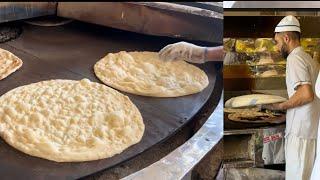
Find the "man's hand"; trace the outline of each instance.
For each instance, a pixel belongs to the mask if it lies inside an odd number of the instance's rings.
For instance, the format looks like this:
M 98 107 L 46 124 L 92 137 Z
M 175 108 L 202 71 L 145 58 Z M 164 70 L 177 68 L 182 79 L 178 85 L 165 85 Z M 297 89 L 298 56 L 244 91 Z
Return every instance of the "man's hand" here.
M 261 109 L 274 110 L 272 111 L 277 110 L 284 110 L 283 106 L 282 108 L 282 103 L 273 103 L 275 104 L 271 104 L 261 105 Z
M 184 60 L 188 62 L 195 63 L 205 63 L 206 61 L 206 48 L 204 47 L 197 46 L 190 43 L 184 42 L 178 42 L 180 43 L 176 43 L 168 45 L 167 46 L 160 50 L 159 54 L 160 58 L 166 61 L 170 61 L 180 59 Z
M 276 110 L 285 110 L 297 107 L 302 106 L 306 104 L 311 103 L 314 99 L 314 94 L 312 88 L 310 84 L 306 84 L 298 86 L 296 92 L 286 101 L 285 102 L 272 104 L 264 105 L 261 106 L 261 109 Z

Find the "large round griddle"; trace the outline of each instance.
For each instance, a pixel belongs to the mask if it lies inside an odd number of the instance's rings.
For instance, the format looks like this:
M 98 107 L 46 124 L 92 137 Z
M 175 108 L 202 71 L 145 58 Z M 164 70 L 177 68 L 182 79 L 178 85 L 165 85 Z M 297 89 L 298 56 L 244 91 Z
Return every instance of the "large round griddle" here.
M 158 51 L 167 44 L 176 42 L 180 40 L 160 37 L 154 37 L 125 32 L 80 22 L 73 22 L 66 25 L 55 27 L 42 27 L 25 24 L 23 26 L 23 32 L 19 38 L 13 41 L 0 44 L 0 48 L 2 48 L 10 51 L 22 59 L 24 63 L 21 69 L 0 82 L 0 95 L 16 87 L 44 80 L 55 79 L 68 79 L 79 80 L 83 78 L 87 78 L 93 81 L 102 83 L 95 76 L 93 72 L 93 65 L 101 58 L 110 52 L 117 52 L 121 50 L 132 51 Z M 211 95 L 219 96 L 222 84 L 215 84 L 216 78 L 215 63 L 208 63 L 198 66 L 205 71 L 209 78 L 209 86 L 203 91 L 197 94 L 176 98 L 156 98 L 139 96 L 126 93 L 141 112 L 146 128 L 144 135 L 140 143 L 130 147 L 122 153 L 110 158 L 95 161 L 76 163 L 58 163 L 27 155 L 13 148 L 7 144 L 0 138 L 0 174 L 2 179 L 73 179 L 82 177 L 104 169 L 111 168 L 141 153 L 152 146 L 164 140 L 173 134 L 189 121 L 200 109 L 206 102 Z

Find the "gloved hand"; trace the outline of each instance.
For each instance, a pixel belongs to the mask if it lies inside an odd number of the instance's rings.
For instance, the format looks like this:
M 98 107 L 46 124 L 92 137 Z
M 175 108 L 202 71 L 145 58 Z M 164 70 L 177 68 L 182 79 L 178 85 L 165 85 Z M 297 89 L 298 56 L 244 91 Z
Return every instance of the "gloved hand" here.
M 197 46 L 193 44 L 185 42 L 178 42 L 180 43 L 176 43 L 168 45 L 162 49 L 161 49 L 159 53 L 160 59 L 167 61 L 170 61 L 180 59 L 184 60 L 188 62 L 195 63 L 205 63 L 206 61 L 206 47 L 203 47 Z

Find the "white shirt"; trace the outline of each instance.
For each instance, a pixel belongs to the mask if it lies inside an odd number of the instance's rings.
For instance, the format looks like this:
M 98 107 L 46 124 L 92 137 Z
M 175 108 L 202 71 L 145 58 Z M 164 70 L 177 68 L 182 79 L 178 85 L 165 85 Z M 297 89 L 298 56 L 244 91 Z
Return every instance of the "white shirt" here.
M 310 84 L 315 92 L 315 85 L 316 81 L 319 71 L 319 63 L 310 56 L 310 55 L 303 51 L 302 47 L 299 46 L 292 51 L 287 58 L 286 73 L 286 80 L 287 90 L 289 98 L 296 92 L 296 88 L 300 85 L 306 84 Z M 286 136 L 290 134 L 294 135 L 301 138 L 310 139 L 316 139 L 317 135 L 318 123 L 320 115 L 320 101 L 316 96 L 312 102 L 298 107 L 287 110 L 286 119 Z
M 320 73 L 319 71 L 318 76 L 315 87 L 315 92 L 318 98 L 320 98 Z

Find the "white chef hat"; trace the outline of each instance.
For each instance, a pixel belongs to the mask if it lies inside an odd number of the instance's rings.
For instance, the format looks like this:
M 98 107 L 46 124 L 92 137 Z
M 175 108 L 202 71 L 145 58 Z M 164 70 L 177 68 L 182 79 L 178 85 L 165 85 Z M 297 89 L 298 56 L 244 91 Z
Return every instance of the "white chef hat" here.
M 287 15 L 289 16 L 284 17 L 278 24 L 275 29 L 276 34 L 277 32 L 281 32 L 296 31 L 300 33 L 301 32 L 300 28 L 300 24 L 298 20 L 293 16 L 291 15 Z

